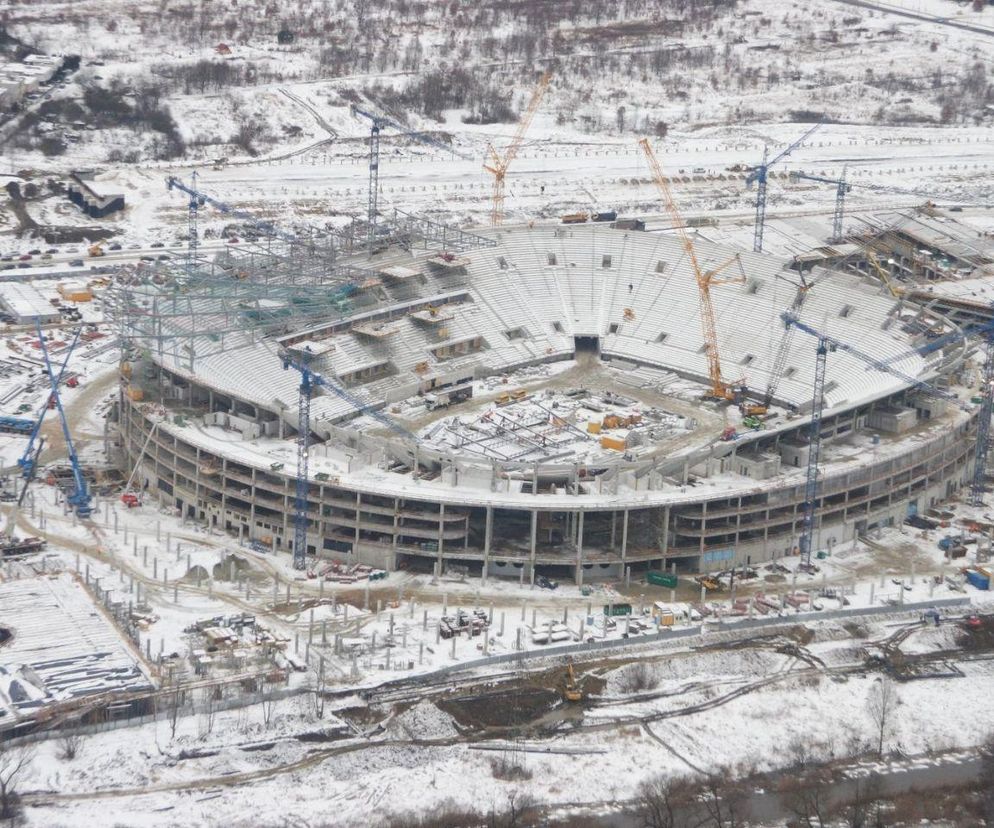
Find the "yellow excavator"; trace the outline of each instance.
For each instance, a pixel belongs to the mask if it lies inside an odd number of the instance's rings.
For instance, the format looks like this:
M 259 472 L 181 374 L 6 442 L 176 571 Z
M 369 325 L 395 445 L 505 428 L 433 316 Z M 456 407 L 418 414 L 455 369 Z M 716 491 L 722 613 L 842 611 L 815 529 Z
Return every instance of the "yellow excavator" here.
M 574 668 L 572 662 L 567 662 L 566 682 L 564 696 L 565 700 L 569 702 L 574 703 L 582 701 L 583 695 L 576 678 Z

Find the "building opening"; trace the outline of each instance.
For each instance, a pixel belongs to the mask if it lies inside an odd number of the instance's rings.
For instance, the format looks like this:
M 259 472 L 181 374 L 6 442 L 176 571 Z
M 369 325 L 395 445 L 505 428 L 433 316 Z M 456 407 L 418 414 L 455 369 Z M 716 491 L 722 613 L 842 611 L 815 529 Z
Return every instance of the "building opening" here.
M 595 354 L 599 354 L 600 346 L 599 337 L 593 336 L 574 336 L 574 346 L 576 354 L 584 353 Z

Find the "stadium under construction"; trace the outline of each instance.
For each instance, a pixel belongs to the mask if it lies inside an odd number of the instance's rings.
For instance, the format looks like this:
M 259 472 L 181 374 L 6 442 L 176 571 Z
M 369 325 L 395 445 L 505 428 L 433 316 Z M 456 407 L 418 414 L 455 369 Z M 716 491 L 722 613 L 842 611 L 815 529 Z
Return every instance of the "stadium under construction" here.
M 424 571 L 458 570 L 531 582 L 539 575 L 587 580 L 658 568 L 696 571 L 823 551 L 935 505 L 973 481 L 981 369 L 967 358 L 977 343 L 966 336 L 984 311 L 952 313 L 948 302 L 914 300 L 909 285 L 923 242 L 902 258 L 899 233 L 875 228 L 824 256 L 805 259 L 739 251 L 703 238 L 643 231 L 639 222 L 529 224 L 465 232 L 399 213 L 377 230 L 372 249 L 345 237 L 278 238 L 206 256 L 136 266 L 117 280 L 111 303 L 124 346 L 118 413 L 123 460 L 142 486 L 187 519 L 209 523 L 310 568 L 313 557 Z

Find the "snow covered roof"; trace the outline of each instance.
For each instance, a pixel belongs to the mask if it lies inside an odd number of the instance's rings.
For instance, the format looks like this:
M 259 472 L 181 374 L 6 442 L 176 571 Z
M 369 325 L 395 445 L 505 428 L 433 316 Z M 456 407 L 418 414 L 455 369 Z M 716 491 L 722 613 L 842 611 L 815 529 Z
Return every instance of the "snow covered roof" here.
M 115 690 L 141 690 L 152 686 L 138 659 L 104 614 L 97 609 L 83 587 L 69 573 L 56 576 L 16 580 L 0 583 L 0 625 L 9 628 L 13 636 L 0 650 L 0 729 L 48 704 L 62 702 Z

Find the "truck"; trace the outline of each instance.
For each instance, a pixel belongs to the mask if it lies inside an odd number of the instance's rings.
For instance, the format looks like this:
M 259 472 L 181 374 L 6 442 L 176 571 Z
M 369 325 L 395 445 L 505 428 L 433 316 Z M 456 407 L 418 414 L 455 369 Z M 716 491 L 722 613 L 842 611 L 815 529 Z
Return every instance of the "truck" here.
M 664 587 L 673 588 L 677 588 L 678 580 L 676 574 L 655 570 L 649 570 L 646 574 L 646 582 L 650 584 Z
M 429 393 L 424 394 L 425 407 L 430 411 L 456 404 L 472 398 L 473 394 L 472 380 L 452 386 L 449 388 L 437 389 Z
M 586 223 L 590 216 L 585 212 L 578 212 L 576 213 L 566 214 L 561 217 L 562 224 L 573 224 Z

